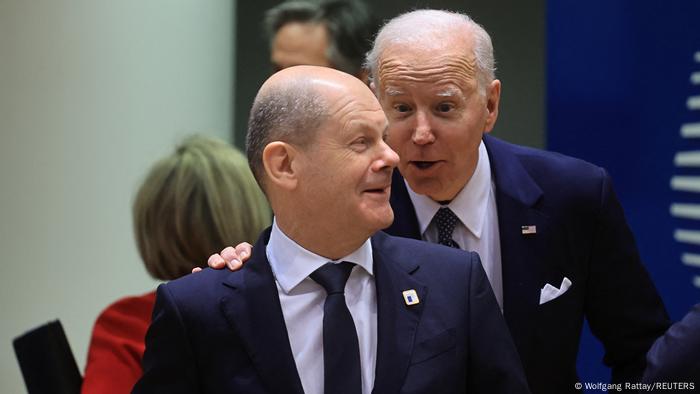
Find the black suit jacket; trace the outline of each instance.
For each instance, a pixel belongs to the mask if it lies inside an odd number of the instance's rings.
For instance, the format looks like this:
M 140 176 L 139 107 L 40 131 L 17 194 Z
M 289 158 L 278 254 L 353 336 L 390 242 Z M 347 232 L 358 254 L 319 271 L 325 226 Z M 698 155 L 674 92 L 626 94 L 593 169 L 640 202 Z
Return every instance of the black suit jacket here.
M 515 348 L 477 255 L 437 245 L 389 236 L 381 232 L 372 237 L 374 268 L 377 293 L 377 354 L 374 393 L 502 393 L 507 394 L 528 393 L 527 385 Z M 147 334 L 143 376 L 134 389 L 133 393 L 303 393 L 289 341 L 275 283 L 266 255 L 266 246 L 269 236 L 269 229 L 259 240 L 248 263 L 238 272 L 207 270 L 161 285 L 158 289 L 152 324 Z M 401 292 L 410 289 L 417 291 L 420 303 L 406 306 Z
M 612 187 L 610 178 L 604 169 L 577 159 L 554 153 L 513 145 L 487 135 L 483 138 L 489 157 L 495 186 L 502 262 L 504 314 L 523 363 L 532 392 L 557 394 L 580 392 L 573 387 L 577 380 L 576 361 L 583 318 L 587 318 L 593 333 L 605 346 L 604 363 L 612 368 L 612 382 L 639 382 L 645 366 L 645 355 L 651 344 L 669 325 L 669 318 L 652 282 L 640 259 L 633 237 Z M 391 202 L 396 220 L 386 231 L 390 234 L 417 239 L 421 236 L 414 208 L 401 175 L 395 170 L 392 186 Z M 549 302 L 539 305 L 540 290 L 548 283 L 559 288 L 565 276 L 573 283 L 565 294 Z M 523 234 L 520 226 L 536 226 L 536 234 Z

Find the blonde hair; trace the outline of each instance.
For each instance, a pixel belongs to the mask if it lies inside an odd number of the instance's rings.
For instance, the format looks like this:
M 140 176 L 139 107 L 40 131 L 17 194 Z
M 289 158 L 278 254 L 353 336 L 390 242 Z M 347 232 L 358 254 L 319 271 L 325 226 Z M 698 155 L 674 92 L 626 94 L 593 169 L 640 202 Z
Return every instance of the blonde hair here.
M 223 141 L 203 136 L 194 136 L 185 140 L 174 153 L 158 161 L 152 168 L 138 191 L 133 204 L 134 231 L 139 251 L 148 272 L 155 278 L 163 280 L 175 279 L 191 272 L 192 268 L 206 265 L 208 256 L 219 251 L 224 247 L 245 241 L 253 243 L 261 231 L 271 223 L 271 213 L 265 198 L 254 179 L 243 154 Z

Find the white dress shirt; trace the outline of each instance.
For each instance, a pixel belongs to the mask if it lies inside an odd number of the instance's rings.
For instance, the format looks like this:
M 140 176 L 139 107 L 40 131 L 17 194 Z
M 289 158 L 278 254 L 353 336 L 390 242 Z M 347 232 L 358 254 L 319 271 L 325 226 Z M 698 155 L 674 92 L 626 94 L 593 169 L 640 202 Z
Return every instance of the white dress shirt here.
M 305 394 L 324 394 L 323 324 L 324 304 L 327 292 L 308 276 L 330 260 L 308 251 L 286 236 L 274 220 L 266 252 L 276 282 L 282 310 L 294 359 Z M 348 255 L 334 262 L 348 261 L 356 264 L 346 284 L 345 291 L 346 302 L 353 319 L 358 335 L 363 394 L 370 394 L 374 385 L 377 339 L 377 323 L 376 290 L 373 272 L 372 244 L 368 239 L 360 248 Z
M 482 140 L 479 147 L 479 158 L 474 172 L 467 184 L 446 207 L 450 208 L 461 221 L 454 228 L 452 239 L 457 242 L 462 249 L 478 252 L 483 266 L 499 305 L 503 311 L 503 292 L 500 241 L 497 210 L 495 196 L 495 185 L 492 180 L 490 163 L 485 146 Z M 423 195 L 416 194 L 406 182 L 407 189 L 415 209 L 422 237 L 426 241 L 438 243 L 438 232 L 437 225 L 431 221 L 442 205 Z

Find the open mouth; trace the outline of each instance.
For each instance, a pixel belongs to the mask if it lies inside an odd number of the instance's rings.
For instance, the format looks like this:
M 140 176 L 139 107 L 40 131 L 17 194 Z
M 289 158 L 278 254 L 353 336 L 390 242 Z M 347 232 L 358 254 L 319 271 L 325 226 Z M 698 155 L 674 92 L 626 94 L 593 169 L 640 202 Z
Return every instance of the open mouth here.
M 409 163 L 420 169 L 427 169 L 438 163 L 437 161 L 412 161 Z

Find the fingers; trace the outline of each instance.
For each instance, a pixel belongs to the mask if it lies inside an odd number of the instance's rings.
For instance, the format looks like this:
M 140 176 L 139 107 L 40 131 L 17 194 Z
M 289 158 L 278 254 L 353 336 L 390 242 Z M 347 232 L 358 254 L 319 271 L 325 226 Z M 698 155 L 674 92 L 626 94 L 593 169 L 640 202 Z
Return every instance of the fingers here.
M 242 265 L 239 255 L 233 247 L 228 247 L 221 251 L 220 257 L 225 261 L 225 265 L 227 266 L 229 270 L 234 271 L 238 270 Z
M 218 254 L 214 254 L 209 257 L 207 262 L 208 266 L 214 269 L 221 269 L 225 267 L 226 263 L 224 259 Z
M 249 257 L 251 255 L 252 249 L 252 245 L 246 242 L 245 242 L 238 244 L 235 248 L 235 250 L 241 262 L 245 262 Z
M 195 267 L 192 269 L 192 273 L 196 273 L 201 271 L 202 269 L 199 267 Z
M 235 271 L 241 268 L 244 262 L 250 257 L 252 250 L 252 245 L 244 241 L 235 247 L 227 247 L 220 252 L 220 254 L 214 254 L 210 256 L 207 263 L 210 268 L 217 269 L 222 269 L 226 266 L 230 271 Z

